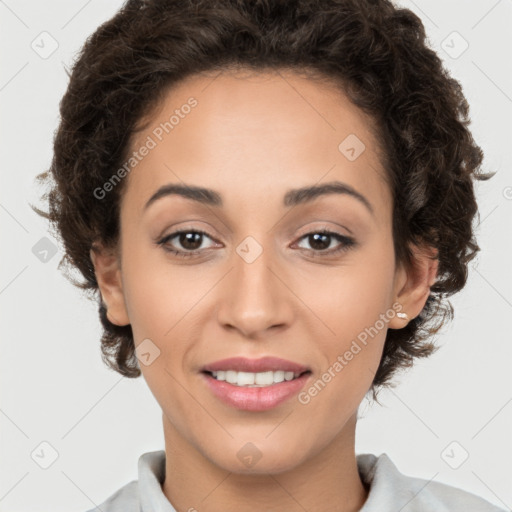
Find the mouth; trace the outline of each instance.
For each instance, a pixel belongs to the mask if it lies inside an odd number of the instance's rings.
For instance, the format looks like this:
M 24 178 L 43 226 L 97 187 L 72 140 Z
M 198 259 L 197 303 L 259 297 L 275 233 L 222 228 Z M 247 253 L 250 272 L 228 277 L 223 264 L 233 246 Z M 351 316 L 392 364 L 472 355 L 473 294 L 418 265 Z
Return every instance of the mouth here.
M 207 387 L 214 396 L 225 404 L 240 410 L 258 412 L 269 410 L 285 402 L 298 393 L 310 379 L 312 372 L 310 368 L 302 364 L 275 357 L 267 356 L 259 359 L 252 359 L 244 357 L 233 357 L 205 365 L 200 372 Z
M 227 359 L 206 365 L 201 371 L 204 382 L 212 395 L 225 404 L 239 410 L 257 412 L 267 411 L 284 403 L 300 392 L 309 380 L 312 374 L 312 370 L 306 366 L 279 358 L 267 357 L 255 360 L 241 357 Z
M 204 370 L 203 373 L 218 381 L 225 382 L 231 385 L 239 387 L 262 388 L 276 385 L 285 382 L 293 381 L 302 377 L 302 376 L 311 374 L 310 370 L 297 372 L 280 370 L 274 371 L 271 370 L 262 372 L 250 372 L 231 370 L 208 371 Z

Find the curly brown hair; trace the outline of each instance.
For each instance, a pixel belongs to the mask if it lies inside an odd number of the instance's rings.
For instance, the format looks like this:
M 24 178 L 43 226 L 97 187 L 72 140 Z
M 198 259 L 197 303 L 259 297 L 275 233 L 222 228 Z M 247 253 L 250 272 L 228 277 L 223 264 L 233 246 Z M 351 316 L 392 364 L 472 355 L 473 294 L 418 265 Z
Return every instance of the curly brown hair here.
M 52 188 L 42 196 L 48 200 L 49 212 L 34 209 L 50 221 L 52 232 L 64 242 L 65 254 L 60 263 L 78 270 L 86 281 L 68 278 L 77 286 L 96 295 L 98 285 L 89 252 L 96 240 L 115 248 L 119 237 L 119 208 L 124 179 L 105 200 L 98 200 L 92 192 L 104 184 L 126 159 L 132 135 L 138 130 L 137 123 L 158 104 L 172 85 L 193 74 L 236 67 L 243 69 L 290 69 L 301 73 L 308 70 L 335 82 L 356 106 L 372 117 L 393 196 L 393 233 L 396 262 L 412 263 L 411 243 L 436 247 L 439 264 L 438 275 L 422 312 L 402 329 L 388 330 L 381 361 L 371 387 L 375 397 L 375 389 L 389 384 L 395 371 L 412 365 L 414 358 L 429 356 L 436 348 L 431 338 L 454 312 L 447 297 L 461 289 L 467 281 L 468 264 L 478 251 L 472 224 L 477 208 L 472 180 L 492 177 L 480 171 L 483 155 L 467 127 L 469 107 L 458 82 L 450 77 L 437 54 L 428 46 L 423 23 L 411 10 L 396 7 L 386 0 L 127 0 L 114 17 L 100 26 L 87 40 L 74 61 L 68 87 L 60 103 L 61 122 L 54 136 L 54 153 L 50 168 L 37 177 Z M 108 321 L 104 304 L 98 296 L 99 312 L 104 331 L 101 339 L 102 359 L 109 367 L 127 377 L 140 377 L 131 326 L 117 326 Z

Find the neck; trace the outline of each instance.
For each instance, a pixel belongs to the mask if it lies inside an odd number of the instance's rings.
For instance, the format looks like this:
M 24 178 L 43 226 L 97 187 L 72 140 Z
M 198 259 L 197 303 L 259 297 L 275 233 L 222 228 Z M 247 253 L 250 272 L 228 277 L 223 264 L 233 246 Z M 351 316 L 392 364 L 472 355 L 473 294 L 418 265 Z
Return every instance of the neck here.
M 356 414 L 351 418 L 337 437 L 320 451 L 290 470 L 277 473 L 253 474 L 230 472 L 218 466 L 180 435 L 164 415 L 164 426 L 166 461 L 166 477 L 161 489 L 175 509 L 180 511 L 223 512 L 231 511 L 246 512 L 257 510 L 275 511 L 344 512 L 355 512 L 361 510 L 369 491 L 363 484 L 358 473 L 355 452 L 355 434 Z

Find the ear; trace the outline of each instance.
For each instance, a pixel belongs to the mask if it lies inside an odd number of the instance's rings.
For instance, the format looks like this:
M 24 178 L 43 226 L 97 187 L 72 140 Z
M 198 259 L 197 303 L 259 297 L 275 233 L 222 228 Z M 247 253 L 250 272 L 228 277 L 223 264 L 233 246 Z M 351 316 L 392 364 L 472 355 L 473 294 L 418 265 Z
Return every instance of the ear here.
M 116 325 L 121 326 L 130 324 L 124 298 L 119 260 L 116 251 L 112 249 L 107 249 L 100 245 L 95 244 L 90 251 L 90 257 L 94 267 L 96 279 L 97 280 L 103 302 L 107 310 L 107 317 L 110 322 Z
M 431 287 L 434 283 L 436 279 L 438 270 L 438 251 L 434 248 L 430 246 L 423 246 L 411 245 L 412 259 L 411 263 L 408 267 L 401 265 L 396 274 L 394 294 L 395 296 L 394 302 L 400 303 L 402 307 L 401 312 L 407 314 L 408 318 L 402 318 L 395 316 L 389 323 L 389 327 L 395 329 L 403 328 L 408 322 L 420 314 L 429 296 Z

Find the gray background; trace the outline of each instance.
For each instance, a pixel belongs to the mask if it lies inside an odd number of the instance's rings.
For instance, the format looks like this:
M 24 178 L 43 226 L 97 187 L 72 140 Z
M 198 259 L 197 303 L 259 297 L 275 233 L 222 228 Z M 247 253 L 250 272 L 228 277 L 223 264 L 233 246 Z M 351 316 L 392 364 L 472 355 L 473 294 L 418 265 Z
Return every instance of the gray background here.
M 123 4 L 120 0 L 44 1 L 0 1 L 0 35 L 3 52 L 0 71 L 1 135 L 0 233 L 2 246 L 0 272 L 1 391 L 0 418 L 0 511 L 84 511 L 95 506 L 137 475 L 137 459 L 144 452 L 164 448 L 160 409 L 142 377 L 131 381 L 104 367 L 99 352 L 100 326 L 95 306 L 67 281 L 57 267 L 63 254 L 47 230 L 46 222 L 29 209 L 28 203 L 37 204 L 42 189 L 35 187 L 34 176 L 50 165 L 53 133 L 58 124 L 58 105 L 68 83 L 65 69 L 88 36 Z M 482 251 L 471 267 L 467 288 L 451 300 L 456 310 L 455 320 L 442 330 L 439 342 L 444 348 L 402 375 L 399 386 L 380 395 L 384 406 L 362 404 L 355 451 L 388 454 L 402 472 L 467 489 L 506 509 L 512 508 L 511 459 L 512 403 L 510 321 L 512 310 L 512 281 L 510 268 L 512 201 L 512 101 L 511 44 L 512 0 L 401 1 L 422 18 L 432 47 L 440 54 L 451 73 L 462 85 L 471 107 L 472 133 L 485 154 L 484 168 L 499 172 L 490 182 L 477 185 L 481 222 L 477 232 Z

